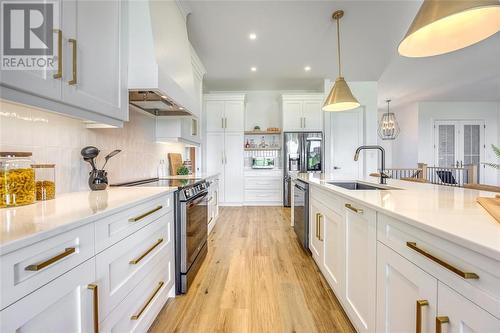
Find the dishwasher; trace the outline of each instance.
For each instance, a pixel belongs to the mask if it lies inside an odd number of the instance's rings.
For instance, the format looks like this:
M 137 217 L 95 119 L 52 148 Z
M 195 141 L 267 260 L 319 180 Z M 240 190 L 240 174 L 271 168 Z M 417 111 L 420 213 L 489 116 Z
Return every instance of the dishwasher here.
M 306 252 L 311 253 L 309 249 L 309 185 L 304 182 L 299 180 L 295 180 L 294 191 L 294 230 L 298 238 L 298 240 L 306 251 Z

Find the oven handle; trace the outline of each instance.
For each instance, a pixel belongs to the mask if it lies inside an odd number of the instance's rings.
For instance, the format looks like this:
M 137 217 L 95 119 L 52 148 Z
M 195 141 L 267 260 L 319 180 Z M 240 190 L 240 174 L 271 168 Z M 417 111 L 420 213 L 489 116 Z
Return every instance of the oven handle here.
M 193 206 L 197 204 L 203 200 L 208 194 L 208 191 L 199 194 L 191 199 L 189 200 L 191 201 L 187 202 L 187 206 L 188 208 Z

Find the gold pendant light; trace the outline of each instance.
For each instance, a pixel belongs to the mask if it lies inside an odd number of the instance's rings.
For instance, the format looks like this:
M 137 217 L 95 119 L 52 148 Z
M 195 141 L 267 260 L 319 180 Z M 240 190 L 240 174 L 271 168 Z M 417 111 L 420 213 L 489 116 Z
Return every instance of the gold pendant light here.
M 323 111 L 343 111 L 352 109 L 356 108 L 361 105 L 353 95 L 348 85 L 342 76 L 341 69 L 340 46 L 340 25 L 339 20 L 343 17 L 344 13 L 341 9 L 333 13 L 332 18 L 336 20 L 337 26 L 337 43 L 338 59 L 339 75 L 336 80 L 334 85 L 331 90 L 322 108 Z
M 406 35 L 398 47 L 399 54 L 408 57 L 425 57 L 443 54 L 464 48 L 486 39 L 500 30 L 500 5 L 498 0 L 425 0 L 412 23 Z

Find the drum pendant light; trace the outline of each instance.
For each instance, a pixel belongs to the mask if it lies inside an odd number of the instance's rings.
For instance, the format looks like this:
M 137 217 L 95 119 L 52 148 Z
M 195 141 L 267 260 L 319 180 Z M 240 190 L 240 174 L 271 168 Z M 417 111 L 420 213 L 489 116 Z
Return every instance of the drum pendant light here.
M 398 124 L 394 113 L 389 112 L 389 104 L 391 101 L 390 99 L 386 100 L 387 104 L 387 113 L 384 113 L 380 121 L 378 129 L 378 133 L 379 137 L 383 140 L 395 140 L 400 133 L 400 129 Z
M 398 48 L 399 55 L 409 57 L 428 57 L 447 53 L 461 49 L 479 42 L 491 36 L 500 30 L 500 5 L 498 0 L 424 0 L 407 33 Z
M 342 76 L 341 67 L 340 38 L 340 25 L 339 20 L 343 17 L 344 13 L 341 9 L 333 13 L 332 18 L 336 20 L 337 28 L 337 46 L 339 75 L 336 80 L 334 85 L 331 90 L 322 108 L 323 111 L 343 111 L 352 109 L 356 108 L 361 105 L 353 95 L 348 85 L 345 80 Z

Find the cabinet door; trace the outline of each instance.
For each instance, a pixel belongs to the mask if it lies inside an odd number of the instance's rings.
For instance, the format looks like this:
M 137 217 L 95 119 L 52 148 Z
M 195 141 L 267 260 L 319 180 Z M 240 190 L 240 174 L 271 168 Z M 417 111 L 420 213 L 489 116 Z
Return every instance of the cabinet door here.
M 228 203 L 239 204 L 243 202 L 243 188 L 244 184 L 243 175 L 243 166 L 244 160 L 243 155 L 244 135 L 239 133 L 225 133 L 225 155 L 224 178 L 224 197 L 223 202 Z
M 206 101 L 205 105 L 205 109 L 207 128 L 207 132 L 216 131 L 224 131 L 224 111 L 225 105 L 224 101 Z
M 322 269 L 323 263 L 323 251 L 322 230 L 324 219 L 321 219 L 322 212 L 321 205 L 315 200 L 310 200 L 309 221 L 309 232 L 310 236 L 309 247 L 312 253 L 312 255 L 318 266 Z
M 231 131 L 240 132 L 244 131 L 244 101 L 225 101 L 225 131 Z
M 298 131 L 303 130 L 303 120 L 302 105 L 302 101 L 283 101 L 283 131 Z
M 58 61 L 62 61 L 59 59 L 55 59 L 54 69 L 36 70 L 0 70 L 0 82 L 1 84 L 12 88 L 48 98 L 56 100 L 61 100 L 61 95 L 62 77 L 54 78 L 54 76 L 57 72 Z M 62 7 L 61 0 L 51 1 L 51 3 L 54 3 L 54 17 L 59 17 L 59 22 L 54 22 L 53 29 L 61 29 L 61 16 Z M 54 50 L 53 54 L 57 56 L 59 52 L 58 45 L 59 34 L 55 30 L 53 34 L 53 46 Z M 63 39 L 65 31 L 63 31 L 59 38 Z M 2 35 L 2 43 L 4 42 Z
M 344 248 L 344 225 L 343 216 L 325 207 L 320 218 L 322 225 L 322 231 L 324 239 L 324 250 L 323 267 L 322 272 L 332 288 L 338 296 L 342 295 L 342 277 L 344 273 L 344 259 L 345 255 Z
M 449 333 L 460 332 L 500 332 L 500 319 L 494 317 L 486 311 L 459 294 L 455 291 L 439 281 L 438 286 L 438 305 L 436 325 L 441 326 L 441 331 Z M 435 331 L 438 332 L 438 326 Z
M 354 203 L 346 204 L 346 206 L 350 205 L 351 209 L 345 208 L 346 249 L 345 290 L 345 309 L 358 332 L 372 332 L 375 330 L 376 284 L 376 213 L 367 208 Z
M 4 333 L 25 332 L 92 332 L 94 323 L 93 308 L 98 305 L 93 303 L 95 289 L 89 289 L 89 285 L 95 282 L 95 259 L 90 259 L 8 307 L 0 312 L 0 331 Z
M 403 333 L 422 332 L 435 332 L 435 316 L 437 309 L 437 279 L 428 274 L 415 265 L 392 250 L 379 242 L 377 246 L 377 332 L 399 332 Z
M 322 103 L 321 101 L 303 101 L 303 125 L 304 129 L 309 130 L 322 131 L 323 118 Z
M 213 133 L 209 132 L 206 139 L 206 164 L 207 173 L 211 174 L 218 173 L 220 174 L 219 187 L 219 194 L 218 199 L 223 202 L 224 200 L 224 186 L 223 188 L 224 180 L 224 164 L 225 160 L 224 151 L 224 132 L 217 132 Z
M 126 23 L 127 11 L 127 2 L 110 0 L 100 1 L 92 1 L 79 0 L 64 2 L 63 15 L 63 31 L 68 38 L 63 42 L 64 60 L 62 98 L 64 102 L 73 105 L 110 117 L 122 120 L 128 120 L 127 57 L 128 52 L 126 47 L 127 33 Z M 76 75 L 72 72 L 76 61 Z M 77 45 L 69 40 L 69 39 L 75 40 Z

